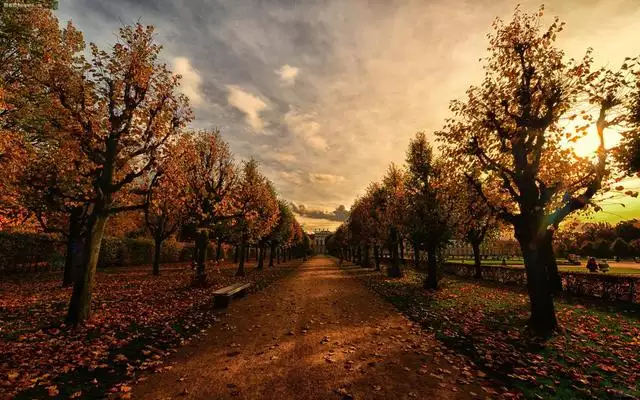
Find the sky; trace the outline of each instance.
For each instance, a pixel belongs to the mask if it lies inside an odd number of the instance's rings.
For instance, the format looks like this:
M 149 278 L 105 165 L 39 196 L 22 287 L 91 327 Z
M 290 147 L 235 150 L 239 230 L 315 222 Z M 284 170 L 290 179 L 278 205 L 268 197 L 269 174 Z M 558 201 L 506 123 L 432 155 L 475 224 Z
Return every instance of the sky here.
M 155 26 L 165 61 L 183 76 L 183 92 L 190 97 L 196 117 L 194 128 L 218 128 L 238 159 L 256 158 L 283 198 L 295 203 L 298 216 L 306 229 L 334 229 L 347 214 L 346 210 L 371 182 L 381 178 L 390 162 L 402 163 L 409 140 L 418 130 L 430 134 L 441 128 L 448 114 L 449 101 L 463 96 L 468 86 L 482 81 L 482 65 L 478 59 L 486 55 L 487 35 L 494 17 L 510 18 L 517 3 L 530 12 L 538 9 L 541 1 L 473 0 L 422 0 L 410 1 L 374 0 L 273 0 L 267 1 L 223 0 L 61 0 L 57 13 L 62 22 L 70 20 L 85 33 L 85 40 L 106 48 L 114 43 L 118 27 L 138 21 Z M 582 57 L 587 47 L 594 47 L 596 64 L 620 65 L 624 57 L 640 55 L 640 0 L 551 0 L 544 2 L 548 19 L 557 15 L 568 24 L 558 43 L 570 57 Z M 625 200 L 627 208 L 612 200 L 596 219 L 613 220 L 640 216 L 640 201 Z M 582 142 L 582 151 L 590 151 L 594 138 Z

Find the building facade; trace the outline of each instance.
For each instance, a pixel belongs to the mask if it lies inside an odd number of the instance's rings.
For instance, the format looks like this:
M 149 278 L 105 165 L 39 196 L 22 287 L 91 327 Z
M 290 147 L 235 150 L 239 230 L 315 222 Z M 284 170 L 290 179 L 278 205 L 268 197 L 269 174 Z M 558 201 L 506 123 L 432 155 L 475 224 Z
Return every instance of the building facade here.
M 313 249 L 315 254 L 326 254 L 326 240 L 328 236 L 332 234 L 332 232 L 327 230 L 314 230 L 313 235 L 312 243 L 313 245 Z

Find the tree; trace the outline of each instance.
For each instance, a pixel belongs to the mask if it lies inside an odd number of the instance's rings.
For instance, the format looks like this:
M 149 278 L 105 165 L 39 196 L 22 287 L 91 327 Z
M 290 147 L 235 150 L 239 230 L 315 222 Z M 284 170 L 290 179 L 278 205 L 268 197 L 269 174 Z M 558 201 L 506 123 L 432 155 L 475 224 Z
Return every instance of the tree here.
M 59 71 L 70 70 L 77 59 L 75 54 L 84 48 L 82 34 L 69 23 L 65 29 L 60 29 L 57 20 L 51 11 L 38 7 L 21 7 L 4 10 L 0 16 L 0 172 L 0 218 L 11 220 L 35 216 L 45 231 L 64 235 L 68 241 L 63 286 L 71 285 L 76 252 L 81 248 L 84 218 L 87 210 L 86 197 L 88 180 L 77 172 L 81 167 L 70 161 L 79 162 L 77 146 L 64 139 L 64 132 L 70 128 L 68 120 L 62 116 L 53 123 L 50 116 L 64 114 L 52 103 L 47 87 L 41 83 L 51 81 Z
M 87 227 L 89 214 L 91 210 L 92 186 L 90 181 L 83 174 L 82 163 L 76 162 L 68 163 L 69 159 L 74 159 L 73 155 L 78 154 L 76 146 L 70 147 L 73 143 L 69 141 L 44 151 L 36 151 L 37 156 L 32 159 L 25 169 L 21 178 L 22 184 L 18 192 L 20 196 L 20 202 L 30 214 L 35 215 L 44 232 L 60 234 L 66 239 L 66 254 L 62 286 L 66 287 L 73 284 L 75 274 L 82 263 L 82 256 L 85 246 L 84 242 L 88 232 Z
M 629 256 L 630 252 L 630 247 L 628 243 L 622 238 L 618 237 L 610 244 L 609 251 L 613 256 L 620 257 L 625 257 Z
M 274 260 L 279 247 L 283 244 L 287 242 L 292 234 L 291 230 L 294 217 L 292 210 L 286 201 L 282 200 L 278 200 L 278 206 L 279 210 L 277 223 L 266 238 L 266 240 L 269 244 L 270 248 L 269 255 L 269 267 L 274 267 Z
M 475 188 L 501 219 L 512 225 L 524 257 L 531 311 L 529 326 L 536 334 L 547 335 L 557 327 L 553 296 L 557 274 L 552 245 L 553 233 L 568 214 L 592 205 L 593 196 L 600 191 L 608 172 L 605 145 L 605 130 L 621 122 L 624 88 L 627 84 L 622 74 L 603 69 L 591 72 L 592 57 L 589 49 L 582 61 L 565 60 L 564 53 L 554 45 L 558 35 L 565 25 L 556 20 L 543 31 L 540 19 L 543 12 L 531 15 L 516 9 L 513 20 L 507 24 L 498 19 L 494 24 L 489 46 L 490 55 L 485 61 L 485 78 L 482 84 L 468 89 L 466 99 L 452 102 L 450 108 L 454 115 L 438 135 L 448 158 L 461 162 L 468 171 L 480 170 L 481 176 L 473 180 Z M 595 164 L 590 159 L 578 157 L 566 143 L 575 142 L 592 124 L 596 127 L 599 143 Z M 596 111 L 594 116 L 585 109 L 585 104 L 592 104 Z
M 620 221 L 615 227 L 616 235 L 621 238 L 627 242 L 630 242 L 636 239 L 640 239 L 640 221 L 636 219 L 632 219 L 634 220 Z
M 460 233 L 465 240 L 471 245 L 474 257 L 475 273 L 476 278 L 482 278 L 482 272 L 480 246 L 484 241 L 487 236 L 497 232 L 499 227 L 496 216 L 492 210 L 478 194 L 470 181 L 464 177 L 455 180 L 455 184 L 457 188 L 464 189 L 459 192 L 459 207 L 457 212 L 458 220 L 457 226 Z
M 376 236 L 375 227 L 375 222 L 371 215 L 372 205 L 370 196 L 365 196 L 356 199 L 351 208 L 351 212 L 347 224 L 350 231 L 352 239 L 358 248 L 362 251 L 363 257 L 361 261 L 361 265 L 366 268 L 370 266 L 370 261 L 369 257 L 372 241 L 374 241 Z
M 347 225 L 343 223 L 337 228 L 336 232 L 332 235 L 330 243 L 328 243 L 328 250 L 335 256 L 339 258 L 339 264 L 340 266 L 347 257 L 346 253 L 348 240 L 348 230 Z
M 452 234 L 453 230 L 457 200 L 450 196 L 453 191 L 458 192 L 459 187 L 453 187 L 453 181 L 447 182 L 442 164 L 434 157 L 432 149 L 423 132 L 419 132 L 411 141 L 407 153 L 406 196 L 408 206 L 406 213 L 409 223 L 412 239 L 419 244 L 417 248 L 424 247 L 427 251 L 427 275 L 424 286 L 429 289 L 437 289 L 437 260 L 438 254 Z
M 389 277 L 402 277 L 402 271 L 399 264 L 398 246 L 401 239 L 400 232 L 406 208 L 406 201 L 404 179 L 404 172 L 394 164 L 390 164 L 386 174 L 383 179 L 381 188 L 380 197 L 377 202 L 380 211 L 384 216 L 382 220 L 384 224 L 384 228 L 388 233 L 388 244 L 391 257 L 391 264 L 387 271 Z
M 268 235 L 277 223 L 279 209 L 273 185 L 259 172 L 257 160 L 251 159 L 243 164 L 241 180 L 234 192 L 234 200 L 236 204 L 237 214 L 235 229 L 239 238 L 240 248 L 240 255 L 237 276 L 244 276 L 245 250 L 250 243 L 259 241 Z M 263 256 L 263 246 L 260 246 L 260 253 L 257 258 L 259 264 Z
M 154 239 L 153 275 L 160 275 L 160 268 L 161 246 L 164 241 L 177 232 L 180 227 L 188 221 L 191 211 L 188 205 L 192 204 L 191 195 L 188 184 L 187 173 L 188 168 L 184 161 L 189 160 L 181 150 L 181 140 L 175 145 L 170 147 L 165 158 L 151 179 L 153 181 L 147 194 L 147 205 L 144 210 L 145 225 Z
M 369 210 L 370 226 L 373 243 L 375 270 L 381 271 L 380 262 L 382 248 L 380 247 L 388 240 L 387 236 L 388 232 L 386 220 L 385 206 L 386 202 L 386 194 L 381 184 L 374 182 L 368 186 L 366 194 L 370 206 Z
M 630 251 L 632 256 L 637 257 L 639 257 L 640 255 L 640 239 L 636 239 L 632 241 L 629 244 Z
M 185 207 L 190 211 L 196 231 L 194 256 L 193 260 L 196 265 L 195 284 L 204 284 L 206 280 L 205 270 L 207 246 L 209 239 L 209 231 L 219 223 L 232 220 L 236 212 L 232 192 L 237 182 L 237 173 L 228 144 L 223 140 L 218 130 L 207 130 L 192 133 L 182 145 L 182 149 L 185 153 L 186 177 L 191 203 Z
M 86 235 L 81 268 L 75 280 L 67 318 L 68 322 L 74 324 L 84 321 L 91 316 L 91 297 L 103 234 L 109 216 L 120 212 L 142 208 L 143 204 L 118 204 L 117 195 L 132 189 L 134 185 L 152 171 L 165 148 L 192 117 L 186 98 L 178 93 L 180 78 L 157 60 L 162 47 L 154 43 L 153 28 L 137 25 L 120 28 L 120 42 L 114 45 L 111 53 L 99 50 L 96 45 L 91 45 L 92 60 L 87 63 L 82 56 L 76 56 L 73 68 L 66 68 L 52 60 L 51 68 L 56 70 L 40 82 L 50 94 L 51 102 L 59 113 L 48 112 L 49 124 L 69 127 L 60 133 L 62 139 L 77 144 L 79 164 L 83 166 L 81 174 L 92 181 L 91 195 L 87 202 L 90 206 L 87 216 Z
M 636 83 L 635 91 L 634 92 L 628 106 L 628 120 L 629 128 L 622 132 L 622 138 L 619 144 L 614 150 L 613 154 L 620 167 L 627 175 L 631 175 L 640 173 L 640 135 L 637 134 L 640 127 L 640 84 Z M 640 81 L 637 77 L 640 75 L 640 64 L 637 59 L 626 58 L 623 68 L 630 71 L 634 67 L 632 72 L 636 75 L 636 82 Z

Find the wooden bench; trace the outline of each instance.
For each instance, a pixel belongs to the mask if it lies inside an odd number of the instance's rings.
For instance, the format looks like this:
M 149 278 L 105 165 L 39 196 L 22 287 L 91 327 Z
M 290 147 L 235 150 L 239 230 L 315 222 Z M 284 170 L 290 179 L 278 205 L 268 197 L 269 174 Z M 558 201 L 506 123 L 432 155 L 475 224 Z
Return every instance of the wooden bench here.
M 230 302 L 231 298 L 236 297 L 242 297 L 247 294 L 247 290 L 253 285 L 250 283 L 237 283 L 217 290 L 213 293 L 214 299 L 214 308 L 224 308 L 228 307 Z

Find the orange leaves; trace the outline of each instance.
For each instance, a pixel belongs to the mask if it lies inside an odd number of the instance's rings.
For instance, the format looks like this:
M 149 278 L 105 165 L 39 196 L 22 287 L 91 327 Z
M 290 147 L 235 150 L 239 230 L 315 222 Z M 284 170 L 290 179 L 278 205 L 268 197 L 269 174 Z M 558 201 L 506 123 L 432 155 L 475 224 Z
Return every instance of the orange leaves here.
M 244 163 L 241 176 L 233 196 L 238 208 L 238 234 L 242 237 L 251 241 L 259 240 L 268 235 L 276 225 L 278 221 L 280 210 L 274 187 L 268 179 L 262 175 L 258 168 L 258 162 L 252 159 Z M 301 240 L 300 229 L 298 233 L 294 224 L 292 231 L 293 235 L 300 235 L 299 238 L 292 237 L 291 240 Z

